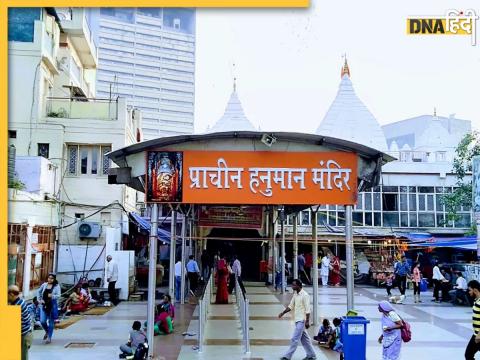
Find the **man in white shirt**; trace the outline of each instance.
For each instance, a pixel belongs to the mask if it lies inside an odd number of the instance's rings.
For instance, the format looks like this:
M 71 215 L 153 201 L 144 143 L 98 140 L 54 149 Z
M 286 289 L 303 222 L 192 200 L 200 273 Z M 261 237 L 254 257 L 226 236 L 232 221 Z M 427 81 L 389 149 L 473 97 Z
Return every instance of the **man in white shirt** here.
M 113 260 L 111 255 L 108 255 L 106 260 L 107 260 L 106 276 L 108 284 L 108 287 L 109 299 L 112 304 L 117 305 L 118 303 L 117 295 L 115 287 L 116 283 L 118 279 L 118 267 L 117 263 Z
M 235 274 L 235 278 L 241 288 L 242 292 L 245 293 L 245 290 L 241 276 L 242 271 L 241 267 L 241 263 L 239 260 L 237 255 L 234 255 L 234 260 L 232 268 L 233 273 Z M 232 285 L 235 286 L 235 283 Z
M 457 299 L 467 303 L 468 305 L 468 300 L 467 296 L 468 286 L 466 279 L 463 276 L 461 272 L 458 272 L 457 275 L 456 285 L 455 285 L 453 290 L 449 291 L 449 294 L 451 298 L 451 302 L 455 305 L 457 303 Z
M 330 268 L 330 258 L 328 254 L 325 254 L 321 261 L 321 270 L 322 286 L 326 286 L 328 285 L 328 281 Z
M 175 278 L 175 298 L 176 302 L 180 302 L 181 300 L 181 290 L 182 270 L 182 263 L 179 259 L 177 261 L 174 268 Z M 185 275 L 186 273 L 186 268 L 185 270 Z
M 305 360 L 315 360 L 316 358 L 315 352 L 313 348 L 311 339 L 306 331 L 310 326 L 310 298 L 308 293 L 302 288 L 302 282 L 298 279 L 294 279 L 292 282 L 293 296 L 291 301 L 287 308 L 277 316 L 280 318 L 291 310 L 293 313 L 292 317 L 295 323 L 295 329 L 291 340 L 290 347 L 285 355 L 280 360 L 290 360 L 295 352 L 299 342 L 301 342 L 306 354 Z

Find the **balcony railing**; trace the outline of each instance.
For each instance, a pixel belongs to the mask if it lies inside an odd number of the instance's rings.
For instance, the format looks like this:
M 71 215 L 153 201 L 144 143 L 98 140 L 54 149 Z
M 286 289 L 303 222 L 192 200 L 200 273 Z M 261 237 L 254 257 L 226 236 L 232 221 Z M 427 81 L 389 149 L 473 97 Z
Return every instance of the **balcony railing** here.
M 87 119 L 112 120 L 116 120 L 118 115 L 118 104 L 116 100 L 83 98 L 63 98 L 52 97 L 47 98 L 46 117 L 53 118 Z

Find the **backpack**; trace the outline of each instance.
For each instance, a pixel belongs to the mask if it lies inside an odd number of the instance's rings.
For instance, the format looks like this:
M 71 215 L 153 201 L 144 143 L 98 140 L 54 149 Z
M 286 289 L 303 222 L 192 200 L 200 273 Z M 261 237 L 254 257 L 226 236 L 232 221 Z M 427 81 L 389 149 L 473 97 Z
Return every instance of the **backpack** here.
M 140 344 L 137 348 L 133 358 L 135 360 L 142 360 L 147 359 L 148 353 L 148 345 L 145 341 L 145 343 Z
M 412 334 L 411 331 L 411 327 L 409 323 L 402 319 L 403 326 L 401 328 L 401 335 L 402 341 L 406 343 L 410 341 L 411 341 Z

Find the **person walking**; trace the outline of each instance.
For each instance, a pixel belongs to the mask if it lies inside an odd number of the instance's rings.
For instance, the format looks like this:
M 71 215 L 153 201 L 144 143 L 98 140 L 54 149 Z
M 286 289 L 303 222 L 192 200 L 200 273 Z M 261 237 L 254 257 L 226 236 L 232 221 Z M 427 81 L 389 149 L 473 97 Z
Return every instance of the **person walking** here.
M 25 300 L 20 297 L 20 291 L 17 285 L 12 285 L 8 287 L 8 301 L 10 305 L 15 305 L 20 306 L 21 312 L 21 360 L 28 360 L 28 353 L 32 343 L 33 338 L 32 331 L 32 321 L 29 307 L 26 303 Z
M 228 300 L 229 296 L 228 291 L 228 283 L 229 273 L 226 261 L 225 259 L 219 259 L 217 263 L 217 268 L 216 273 L 217 279 L 217 283 L 216 304 L 228 304 Z
M 438 265 L 438 261 L 436 261 L 433 270 L 433 275 L 432 277 L 434 289 L 433 293 L 434 299 L 431 301 L 440 302 L 439 295 L 442 286 L 442 282 L 443 282 L 447 281 L 442 274 Z
M 118 303 L 117 294 L 115 286 L 118 279 L 118 267 L 117 263 L 113 260 L 111 255 L 107 255 L 107 265 L 106 274 L 108 285 L 108 289 L 109 299 L 112 304 L 116 306 Z
M 325 254 L 322 259 L 321 262 L 321 270 L 322 286 L 326 286 L 328 285 L 328 281 L 330 269 L 330 258 L 328 254 Z
M 235 281 L 238 281 L 238 283 L 243 293 L 246 293 L 242 279 L 241 274 L 242 276 L 242 269 L 240 260 L 239 260 L 237 255 L 234 255 L 234 261 L 232 267 L 232 271 L 235 276 L 234 279 L 233 287 L 235 287 Z
M 401 334 L 401 329 L 403 325 L 403 322 L 398 314 L 394 310 L 390 303 L 386 301 L 381 301 L 378 306 L 378 310 L 382 313 L 382 334 L 377 341 L 382 345 L 382 360 L 400 360 L 400 354 L 402 341 Z
M 282 257 L 279 257 L 278 260 L 276 267 L 275 284 L 275 291 L 279 290 L 277 289 L 282 289 L 282 285 L 283 286 L 284 292 L 288 292 L 287 289 L 287 280 L 285 284 L 282 283 L 282 271 L 281 273 L 282 265 Z M 285 279 L 287 279 L 288 275 L 288 265 L 286 261 L 285 257 L 283 257 L 283 263 L 285 275 Z
M 177 260 L 175 264 L 174 273 L 175 271 L 175 301 L 180 303 L 181 299 L 181 291 L 182 271 L 182 264 L 181 260 Z M 185 273 L 186 275 L 186 270 Z
M 297 261 L 299 277 L 301 278 L 302 276 L 303 275 L 307 282 L 310 283 L 310 280 L 306 272 L 305 271 L 305 263 L 306 261 L 303 252 L 297 256 Z
M 340 274 L 340 269 L 341 271 L 340 264 L 340 260 L 338 256 L 334 255 L 333 256 L 331 260 L 331 267 L 330 280 L 333 286 L 340 286 L 341 279 Z
M 58 304 L 57 302 L 61 295 L 61 291 L 55 276 L 54 274 L 49 274 L 46 282 L 41 285 L 37 292 L 37 298 L 41 306 L 40 309 L 40 322 L 45 332 L 43 339 L 47 345 L 50 343 L 53 335 L 55 318 L 58 311 Z
M 203 250 L 202 253 L 201 258 L 202 274 L 203 280 L 205 283 L 207 282 L 210 275 L 211 269 L 211 263 L 210 256 L 207 251 L 208 250 Z
M 294 279 L 292 282 L 293 296 L 289 305 L 277 316 L 281 318 L 288 312 L 293 311 L 293 319 L 295 323 L 295 329 L 292 336 L 289 349 L 281 359 L 282 360 L 290 360 L 298 347 L 300 341 L 306 353 L 306 356 L 304 360 L 312 360 L 317 359 L 313 348 L 311 339 L 306 330 L 310 327 L 310 298 L 307 292 L 303 288 L 302 282 L 298 279 Z
M 409 266 L 406 258 L 405 255 L 403 255 L 400 262 L 395 263 L 395 275 L 398 282 L 398 287 L 401 294 L 401 295 L 405 295 L 407 278 L 407 277 L 411 276 L 409 275 L 411 271 L 410 266 Z
M 198 279 L 200 275 L 200 271 L 197 263 L 194 259 L 194 255 L 190 255 L 189 260 L 186 267 L 187 271 L 187 275 L 189 280 L 190 286 L 190 291 L 192 295 L 195 295 L 198 285 Z
M 422 279 L 422 275 L 420 271 L 420 263 L 416 262 L 413 269 L 412 274 L 412 279 L 414 290 L 414 302 L 417 303 L 421 303 L 420 294 L 420 283 Z
M 313 258 L 313 254 L 314 253 L 310 252 L 304 255 L 305 259 L 304 269 L 306 274 L 307 274 L 310 279 L 312 278 Z
M 472 321 L 473 333 L 467 346 L 465 352 L 465 360 L 475 360 L 475 355 L 480 349 L 480 283 L 476 280 L 471 280 L 468 284 L 468 291 L 469 295 L 475 299 L 474 304 L 472 308 Z

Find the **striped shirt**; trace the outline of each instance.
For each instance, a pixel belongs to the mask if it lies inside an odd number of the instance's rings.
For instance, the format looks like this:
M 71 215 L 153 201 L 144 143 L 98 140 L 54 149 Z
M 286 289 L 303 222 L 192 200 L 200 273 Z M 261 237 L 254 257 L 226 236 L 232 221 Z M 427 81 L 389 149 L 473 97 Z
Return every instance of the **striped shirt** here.
M 479 333 L 480 331 L 480 298 L 478 298 L 474 303 L 472 310 L 473 310 L 472 319 L 473 330 L 475 335 Z
M 23 299 L 19 298 L 12 303 L 12 305 L 19 305 L 21 308 L 21 335 L 25 335 L 29 333 L 32 329 L 31 317 L 30 312 L 29 306 L 27 304 Z

